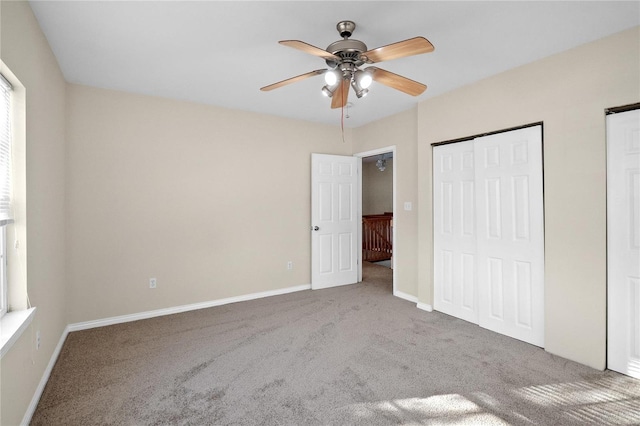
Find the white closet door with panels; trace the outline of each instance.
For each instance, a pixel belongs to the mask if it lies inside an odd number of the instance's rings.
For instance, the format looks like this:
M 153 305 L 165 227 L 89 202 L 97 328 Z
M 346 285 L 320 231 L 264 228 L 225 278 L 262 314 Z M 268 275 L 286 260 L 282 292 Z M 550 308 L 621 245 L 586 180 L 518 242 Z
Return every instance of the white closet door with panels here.
M 448 145 L 434 147 L 433 155 L 434 193 L 435 206 L 434 213 L 434 238 L 435 290 L 434 308 L 439 311 L 478 324 L 478 317 L 476 283 L 476 241 L 475 222 L 474 145 L 472 140 Z
M 608 296 L 608 368 L 633 377 L 640 378 L 640 110 L 635 110 L 607 116 L 607 220 L 608 276 L 607 280 Z
M 494 331 L 540 346 L 544 344 L 544 249 L 542 165 L 542 134 L 540 125 L 486 136 L 469 141 L 434 147 L 434 309 L 477 324 Z
M 544 345 L 544 237 L 541 126 L 534 126 L 475 139 L 475 164 L 478 240 L 478 268 L 479 322 L 482 327 L 540 346 Z

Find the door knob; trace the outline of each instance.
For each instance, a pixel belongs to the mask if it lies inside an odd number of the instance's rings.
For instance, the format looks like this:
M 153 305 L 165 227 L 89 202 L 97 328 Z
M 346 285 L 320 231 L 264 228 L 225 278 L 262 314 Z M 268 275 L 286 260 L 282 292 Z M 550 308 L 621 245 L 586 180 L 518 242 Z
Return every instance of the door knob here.
M 318 231 L 320 228 L 317 226 L 315 226 L 312 228 L 314 231 Z

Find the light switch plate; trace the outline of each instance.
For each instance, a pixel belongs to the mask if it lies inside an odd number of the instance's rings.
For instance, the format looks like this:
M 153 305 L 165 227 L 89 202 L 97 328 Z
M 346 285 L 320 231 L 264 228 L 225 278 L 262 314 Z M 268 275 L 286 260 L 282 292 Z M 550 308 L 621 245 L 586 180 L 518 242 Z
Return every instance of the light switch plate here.
M 407 211 L 411 211 L 412 209 L 412 202 L 404 202 L 404 210 Z

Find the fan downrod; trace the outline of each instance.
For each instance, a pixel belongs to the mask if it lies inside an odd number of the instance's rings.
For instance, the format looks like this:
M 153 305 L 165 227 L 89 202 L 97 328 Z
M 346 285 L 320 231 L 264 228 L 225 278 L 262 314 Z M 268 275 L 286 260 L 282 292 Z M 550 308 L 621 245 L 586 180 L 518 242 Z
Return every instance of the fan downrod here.
M 352 21 L 340 21 L 336 26 L 336 28 L 340 35 L 342 37 L 345 39 L 349 38 L 352 34 L 356 27 L 356 24 Z

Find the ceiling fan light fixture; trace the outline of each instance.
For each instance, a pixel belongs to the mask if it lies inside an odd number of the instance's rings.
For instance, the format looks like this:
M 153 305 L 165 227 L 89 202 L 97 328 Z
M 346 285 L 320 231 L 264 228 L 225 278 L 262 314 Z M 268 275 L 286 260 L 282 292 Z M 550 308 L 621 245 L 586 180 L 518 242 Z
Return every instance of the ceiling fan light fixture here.
M 328 86 L 330 85 L 325 85 L 321 90 L 323 95 L 330 98 L 332 97 L 335 90 L 334 88 L 333 90 Z
M 369 90 L 360 86 L 357 81 L 357 78 L 355 78 L 351 80 L 351 85 L 353 88 L 355 92 L 357 97 L 360 98 L 364 97 L 368 94 Z
M 358 70 L 355 74 L 355 79 L 359 87 L 363 89 L 368 89 L 372 83 L 373 79 L 370 71 L 366 70 Z
M 325 72 L 324 77 L 327 86 L 334 86 L 338 80 L 337 70 L 329 70 Z

